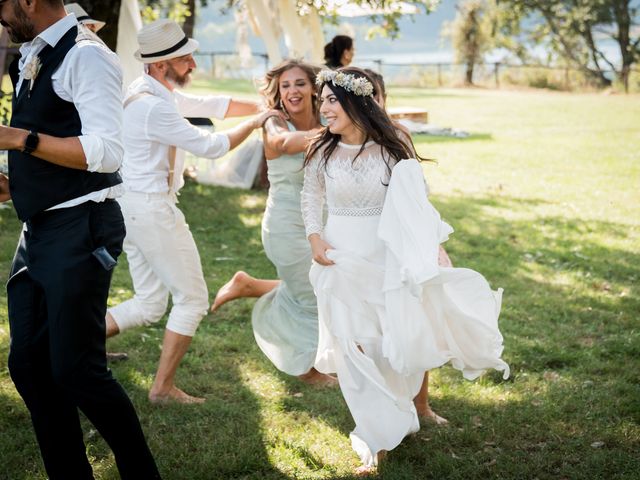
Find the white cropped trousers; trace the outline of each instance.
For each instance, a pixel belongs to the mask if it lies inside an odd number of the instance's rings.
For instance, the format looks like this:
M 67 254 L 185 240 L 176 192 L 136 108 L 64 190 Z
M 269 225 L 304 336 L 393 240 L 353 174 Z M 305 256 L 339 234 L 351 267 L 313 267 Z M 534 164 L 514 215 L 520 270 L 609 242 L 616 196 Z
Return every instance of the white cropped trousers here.
M 203 275 L 199 253 L 183 213 L 177 208 L 175 196 L 171 194 L 151 194 L 128 192 L 119 201 L 125 221 L 127 233 L 124 241 L 124 245 L 135 293 L 133 298 L 109 309 L 120 331 L 157 322 L 162 318 L 166 310 L 170 292 L 173 304 L 166 327 L 170 331 L 187 336 L 193 336 L 208 307 L 208 293 Z

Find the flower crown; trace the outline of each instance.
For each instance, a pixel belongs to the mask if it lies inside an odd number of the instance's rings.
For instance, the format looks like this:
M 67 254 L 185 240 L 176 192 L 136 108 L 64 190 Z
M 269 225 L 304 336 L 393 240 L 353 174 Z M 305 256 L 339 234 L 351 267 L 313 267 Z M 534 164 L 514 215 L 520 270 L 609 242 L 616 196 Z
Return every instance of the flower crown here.
M 318 87 L 325 83 L 331 82 L 334 86 L 338 86 L 357 96 L 372 96 L 374 92 L 374 88 L 371 82 L 366 77 L 356 77 L 355 75 L 332 70 L 321 70 L 316 78 L 316 83 Z

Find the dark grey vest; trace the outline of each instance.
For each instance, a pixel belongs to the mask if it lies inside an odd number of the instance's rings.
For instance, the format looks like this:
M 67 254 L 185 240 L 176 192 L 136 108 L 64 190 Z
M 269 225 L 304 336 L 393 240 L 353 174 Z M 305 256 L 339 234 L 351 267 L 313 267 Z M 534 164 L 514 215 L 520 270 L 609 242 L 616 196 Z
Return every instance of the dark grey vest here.
M 118 184 L 122 181 L 118 173 L 97 173 L 62 167 L 17 150 L 10 150 L 9 155 L 9 176 L 10 190 L 14 206 L 20 220 L 25 221 L 37 214 L 53 206 Z M 73 27 L 60 40 L 54 48 L 48 45 L 40 52 L 41 67 L 30 92 L 28 80 L 23 80 L 20 92 L 15 92 L 18 79 L 18 59 L 14 60 L 10 68 L 10 74 L 14 88 L 12 116 L 10 126 L 58 137 L 72 137 L 81 136 L 82 126 L 78 112 L 73 103 L 60 99 L 53 89 L 51 77 L 75 43 L 78 32 L 77 27 Z M 101 88 L 98 84 L 94 88 Z

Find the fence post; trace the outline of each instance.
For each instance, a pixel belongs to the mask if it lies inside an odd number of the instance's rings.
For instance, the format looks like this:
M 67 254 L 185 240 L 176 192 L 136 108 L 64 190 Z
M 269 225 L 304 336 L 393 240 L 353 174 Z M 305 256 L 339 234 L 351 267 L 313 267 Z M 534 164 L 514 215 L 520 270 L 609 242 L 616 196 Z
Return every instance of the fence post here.
M 495 62 L 494 65 L 494 74 L 495 84 L 496 88 L 500 88 L 499 74 L 500 62 Z
M 213 78 L 217 77 L 216 76 L 215 60 L 215 56 L 216 54 L 212 52 L 211 54 L 210 52 L 211 64 L 211 73 Z
M 380 59 L 376 59 L 378 60 L 374 60 L 374 62 L 376 65 L 377 70 L 382 76 L 382 60 Z
M 437 65 L 437 78 L 438 86 L 441 87 L 442 87 L 441 67 L 441 65 L 439 62 Z

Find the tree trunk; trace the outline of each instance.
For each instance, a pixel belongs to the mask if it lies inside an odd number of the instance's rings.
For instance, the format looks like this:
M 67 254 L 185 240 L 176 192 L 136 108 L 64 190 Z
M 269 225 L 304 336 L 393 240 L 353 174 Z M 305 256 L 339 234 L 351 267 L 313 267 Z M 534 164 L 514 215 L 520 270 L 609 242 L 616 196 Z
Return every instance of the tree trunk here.
M 196 18 L 196 0 L 187 0 L 187 7 L 191 15 L 186 17 L 183 25 L 183 29 L 187 37 L 193 38 L 195 22 Z
M 92 18 L 106 22 L 106 26 L 101 29 L 97 34 L 114 52 L 116 48 L 118 31 L 118 22 L 122 0 L 77 0 L 77 3 L 83 7 Z
M 625 90 L 625 93 L 629 94 L 629 83 L 630 69 L 630 65 L 623 65 L 623 66 L 619 74 L 619 78 L 623 85 Z
M 471 61 L 466 64 L 465 79 L 465 85 L 469 86 L 473 85 L 473 80 L 474 62 Z
M 636 53 L 631 46 L 630 32 L 631 20 L 631 16 L 629 10 L 630 6 L 628 0 L 622 0 L 614 3 L 613 7 L 614 15 L 618 29 L 618 33 L 616 39 L 618 43 L 622 59 L 622 67 L 618 75 L 619 79 L 623 84 L 625 89 L 625 93 L 628 93 L 629 85 L 629 77 L 631 65 L 634 63 Z

